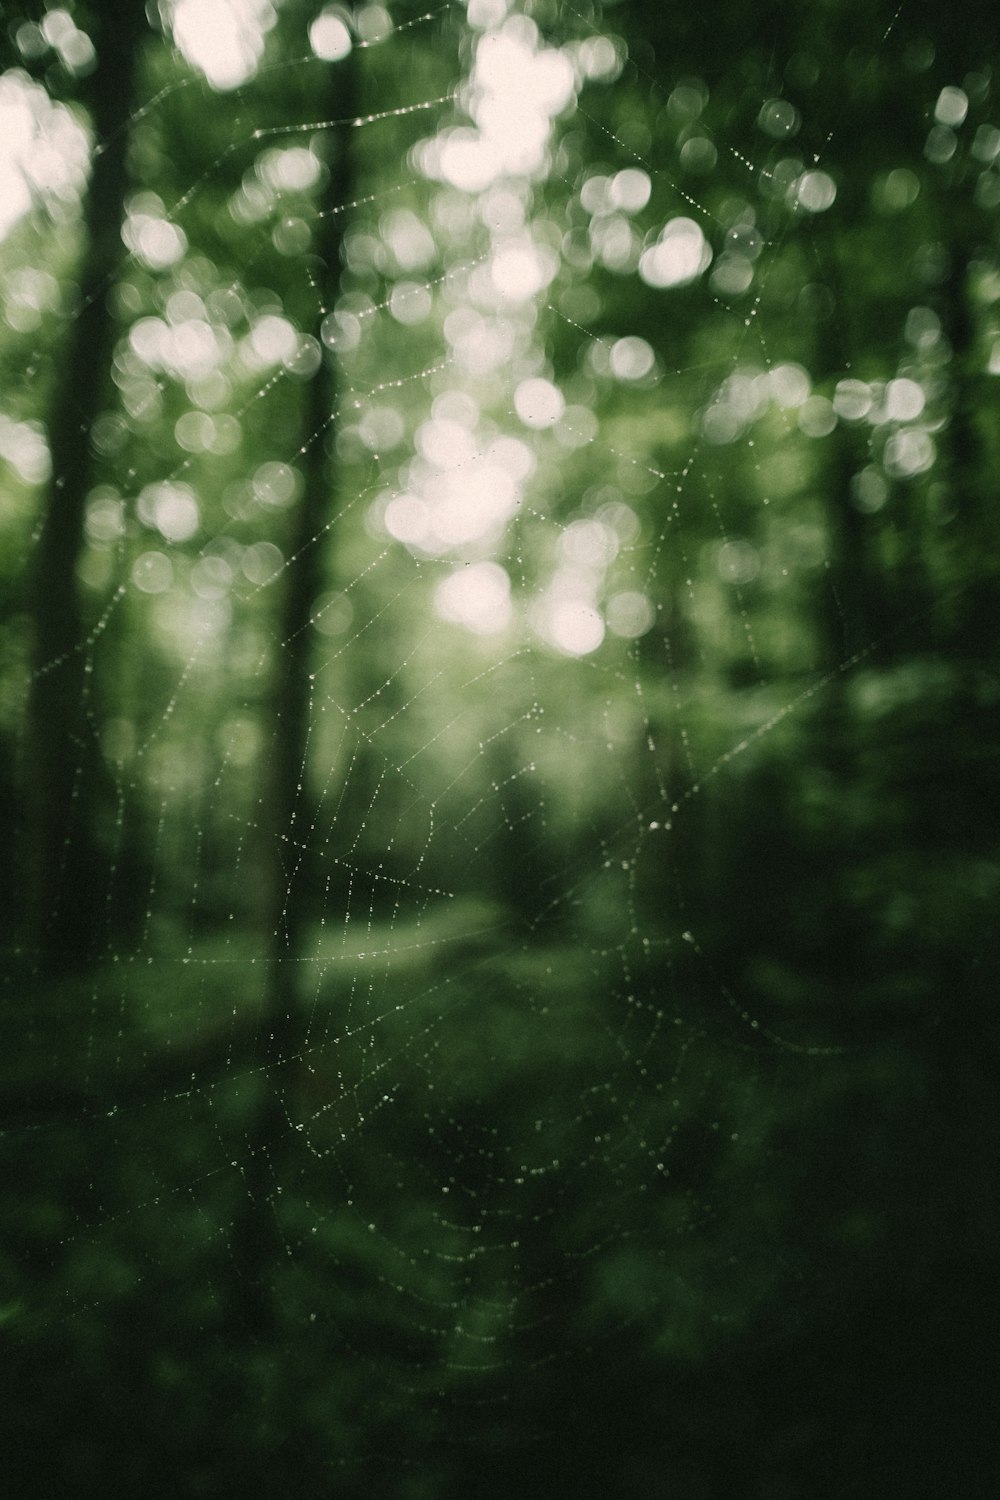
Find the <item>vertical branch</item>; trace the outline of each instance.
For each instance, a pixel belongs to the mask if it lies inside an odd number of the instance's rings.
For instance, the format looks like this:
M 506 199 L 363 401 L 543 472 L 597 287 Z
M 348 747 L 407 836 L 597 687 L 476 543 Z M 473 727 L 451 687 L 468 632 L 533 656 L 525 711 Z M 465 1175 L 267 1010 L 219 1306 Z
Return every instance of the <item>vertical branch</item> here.
M 281 649 L 276 662 L 273 700 L 274 725 L 267 795 L 270 850 L 265 914 L 269 946 L 268 974 L 260 1022 L 265 1079 L 264 1097 L 251 1132 L 245 1173 L 246 1200 L 234 1232 L 234 1254 L 239 1275 L 237 1294 L 242 1315 L 249 1327 L 261 1332 L 272 1314 L 267 1276 L 279 1243 L 271 1190 L 287 1122 L 282 1066 L 294 1052 L 300 1026 L 300 969 L 310 912 L 308 886 L 311 855 L 308 844 L 312 822 L 307 763 L 311 701 L 311 619 L 323 582 L 323 535 L 328 526 L 336 482 L 333 454 L 338 396 L 337 372 L 332 355 L 326 355 L 308 388 L 303 411 L 302 461 L 303 493 L 293 519 L 279 628 Z M 344 214 L 352 196 L 353 170 L 350 142 L 356 106 L 356 66 L 353 52 L 331 71 L 331 94 L 327 101 L 329 117 L 337 119 L 327 208 L 323 214 L 316 247 L 321 281 L 315 336 L 339 287 Z
M 97 902 L 100 898 L 93 801 L 98 776 L 86 715 L 89 669 L 86 657 L 86 627 L 76 569 L 82 548 L 85 500 L 92 478 L 90 432 L 103 403 L 116 333 L 104 300 L 122 254 L 120 233 L 128 180 L 128 127 L 140 39 L 146 24 L 143 7 L 134 0 L 109 0 L 102 17 L 98 65 L 90 80 L 90 104 L 95 140 L 93 166 L 84 208 L 85 248 L 79 274 L 80 304 L 60 359 L 48 428 L 52 469 L 32 581 L 34 625 L 33 671 L 28 712 L 30 940 L 42 969 L 61 972 L 84 964 L 94 954 Z

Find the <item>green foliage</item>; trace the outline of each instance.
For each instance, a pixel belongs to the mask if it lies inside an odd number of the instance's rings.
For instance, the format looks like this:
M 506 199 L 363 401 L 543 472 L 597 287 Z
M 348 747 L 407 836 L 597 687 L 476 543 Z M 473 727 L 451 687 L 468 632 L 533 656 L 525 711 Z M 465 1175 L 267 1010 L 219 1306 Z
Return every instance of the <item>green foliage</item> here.
M 324 58 L 319 6 L 285 0 L 238 87 L 215 91 L 162 32 L 112 44 L 104 12 L 72 10 L 96 45 L 96 72 L 20 17 L 9 28 L 20 62 L 0 79 L 27 98 L 26 68 L 96 133 L 101 155 L 125 143 L 128 187 L 113 212 L 84 187 L 46 190 L 0 242 L 0 824 L 19 862 L 0 873 L 5 942 L 0 1295 L 14 1482 L 20 1493 L 223 1495 L 242 1488 L 411 1500 L 492 1494 L 748 1496 L 982 1493 L 986 1342 L 996 1306 L 997 549 L 998 171 L 995 20 L 984 4 L 960 27 L 922 3 L 874 14 L 854 0 L 695 10 L 628 4 L 498 6 L 360 8 L 349 57 Z M 537 155 L 484 167 L 468 120 L 489 136 L 487 99 L 499 111 L 495 153 L 539 130 Z M 47 818 L 62 852 L 39 882 L 23 882 Z M 46 597 L 42 537 L 57 538 L 66 594 Z M 38 753 L 46 723 L 62 735 L 61 791 Z M 57 951 L 65 916 L 87 919 L 87 955 Z M 544 115 L 529 79 L 542 66 L 554 99 L 572 61 L 572 88 Z M 124 138 L 108 127 L 107 56 L 119 85 Z M 42 433 L 73 458 L 47 477 Z M 517 42 L 496 84 L 482 60 Z M 77 480 L 81 530 L 65 523 L 67 491 Z

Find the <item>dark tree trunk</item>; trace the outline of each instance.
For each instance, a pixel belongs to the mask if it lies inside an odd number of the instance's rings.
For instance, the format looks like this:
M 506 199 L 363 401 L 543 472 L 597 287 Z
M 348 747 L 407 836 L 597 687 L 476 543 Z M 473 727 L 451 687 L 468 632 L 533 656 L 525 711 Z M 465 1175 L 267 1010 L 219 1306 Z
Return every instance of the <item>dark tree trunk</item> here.
M 244 1180 L 247 1198 L 234 1230 L 234 1254 L 239 1276 L 239 1312 L 252 1332 L 262 1333 L 272 1314 L 270 1278 L 280 1244 L 274 1190 L 277 1165 L 289 1133 L 288 1064 L 302 1043 L 301 970 L 309 918 L 314 808 L 308 781 L 308 749 L 311 706 L 312 615 L 323 586 L 324 544 L 335 493 L 334 443 L 338 396 L 337 372 L 331 355 L 325 355 L 304 401 L 301 467 L 304 487 L 288 541 L 288 561 L 280 622 L 280 650 L 276 659 L 266 824 L 269 852 L 265 913 L 270 951 L 269 969 L 260 1024 L 259 1060 L 264 1070 L 263 1100 L 249 1138 Z M 326 102 L 328 117 L 341 122 L 336 129 L 327 204 L 316 246 L 319 262 L 317 278 L 323 300 L 316 313 L 314 336 L 337 297 L 345 213 L 352 196 L 351 124 L 356 102 L 356 62 L 353 54 L 331 70 L 331 92 Z
M 92 172 L 84 209 L 85 249 L 79 274 L 80 302 L 69 328 L 53 393 L 49 433 L 52 473 L 32 579 L 34 646 L 28 733 L 30 939 L 40 970 L 56 973 L 80 967 L 94 956 L 107 872 L 99 866 L 93 805 L 99 774 L 92 715 L 92 672 L 87 650 L 87 626 L 76 572 L 82 548 L 85 499 L 92 480 L 91 429 L 103 405 L 116 332 L 105 301 L 124 254 L 120 235 L 128 177 L 128 129 L 140 43 L 147 23 L 139 0 L 107 0 L 101 10 L 97 68 L 89 80 L 88 98 L 96 143 Z

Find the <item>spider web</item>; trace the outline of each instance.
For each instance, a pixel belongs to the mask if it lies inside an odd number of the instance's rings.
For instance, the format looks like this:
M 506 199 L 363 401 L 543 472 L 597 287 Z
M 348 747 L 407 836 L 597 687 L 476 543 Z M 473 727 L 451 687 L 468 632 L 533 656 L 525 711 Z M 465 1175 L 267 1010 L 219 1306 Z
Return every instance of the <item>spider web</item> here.
M 627 11 L 474 4 L 417 14 L 323 12 L 308 55 L 271 50 L 215 93 L 163 41 L 130 119 L 135 165 L 120 264 L 102 291 L 119 323 L 114 398 L 88 435 L 96 458 L 79 577 L 87 609 L 81 799 L 93 750 L 100 760 L 100 960 L 78 977 L 48 982 L 31 947 L 10 952 L 16 1048 L 4 1145 L 22 1228 L 6 1295 L 12 1345 L 29 1372 L 53 1353 L 99 1386 L 154 1393 L 184 1436 L 233 1424 L 215 1459 L 160 1443 L 173 1478 L 192 1493 L 256 1460 L 348 1493 L 464 1494 L 485 1457 L 509 1486 L 528 1453 L 539 1492 L 594 1482 L 588 1423 L 626 1434 L 611 1479 L 715 1493 L 706 1396 L 723 1365 L 812 1338 L 868 1298 L 912 1229 L 912 1181 L 935 1148 L 931 1045 L 958 948 L 983 939 L 997 862 L 967 838 L 967 805 L 945 805 L 947 844 L 918 876 L 911 858 L 923 793 L 869 751 L 956 713 L 957 676 L 928 632 L 969 593 L 959 549 L 926 541 L 952 523 L 956 390 L 941 198 L 928 177 L 961 155 L 983 223 L 998 200 L 987 62 L 973 45 L 961 74 L 902 12 L 872 20 L 847 73 L 860 81 L 896 72 L 924 103 L 920 138 L 862 150 L 831 80 L 841 63 L 789 51 L 782 20 L 758 70 L 677 68 Z M 39 355 L 3 422 L 12 535 L 38 546 L 49 364 Z M 867 248 L 834 222 L 851 174 L 918 269 L 879 302 L 887 327 L 859 332 L 849 282 Z M 47 307 L 70 274 L 63 244 L 21 263 L 15 238 L 5 282 L 10 330 L 58 343 Z M 816 1453 L 762 1438 L 771 1493 L 793 1493 Z M 12 646 L 4 713 L 20 743 L 32 673 Z M 922 930 L 946 881 L 958 880 L 971 914 Z M 324 77 L 355 68 L 356 108 L 328 114 Z M 69 1426 L 68 1463 L 98 1464 L 86 1431 Z M 678 1404 L 660 1433 L 652 1412 L 667 1387 Z M 323 243 L 343 256 L 339 285 L 322 267 Z M 612 1369 L 651 1393 L 620 1396 Z M 163 165 L 174 137 L 187 182 Z

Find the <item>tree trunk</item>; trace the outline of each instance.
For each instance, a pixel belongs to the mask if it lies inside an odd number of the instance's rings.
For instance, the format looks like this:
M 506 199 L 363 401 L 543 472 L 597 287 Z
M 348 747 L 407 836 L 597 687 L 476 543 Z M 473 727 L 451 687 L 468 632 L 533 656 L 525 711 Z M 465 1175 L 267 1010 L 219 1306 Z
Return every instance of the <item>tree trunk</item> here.
M 311 704 L 312 614 L 323 585 L 323 540 L 335 491 L 333 444 L 339 383 L 332 356 L 326 355 L 309 388 L 304 405 L 301 468 L 305 489 L 293 520 L 280 622 L 280 654 L 276 660 L 266 833 L 270 842 L 265 918 L 270 949 L 269 969 L 260 1024 L 259 1060 L 264 1067 L 264 1096 L 250 1134 L 244 1178 L 247 1198 L 234 1230 L 234 1255 L 239 1277 L 237 1296 L 240 1315 L 252 1331 L 262 1333 L 271 1318 L 272 1301 L 269 1279 L 280 1243 L 273 1191 L 276 1166 L 289 1132 L 285 1065 L 302 1041 L 300 974 L 310 910 L 312 808 L 307 765 Z M 338 120 L 328 193 L 329 199 L 317 244 L 323 303 L 316 311 L 315 337 L 338 291 L 345 207 L 352 197 L 351 124 L 357 98 L 354 53 L 331 70 L 331 95 L 327 101 L 327 116 Z
M 102 7 L 98 66 L 89 81 L 88 98 L 96 143 L 84 214 L 85 248 L 79 275 L 80 305 L 70 325 L 53 394 L 49 432 L 52 472 L 32 578 L 34 649 L 28 720 L 30 940 L 40 970 L 59 973 L 83 966 L 96 952 L 99 911 L 105 884 L 96 844 L 94 802 L 99 772 L 92 720 L 92 667 L 87 648 L 87 628 L 76 571 L 83 544 L 84 502 L 93 478 L 89 435 L 103 403 L 113 352 L 115 328 L 106 306 L 106 294 L 123 257 L 121 230 L 127 184 L 128 129 L 140 43 L 146 24 L 143 8 L 136 0 L 110 0 Z

